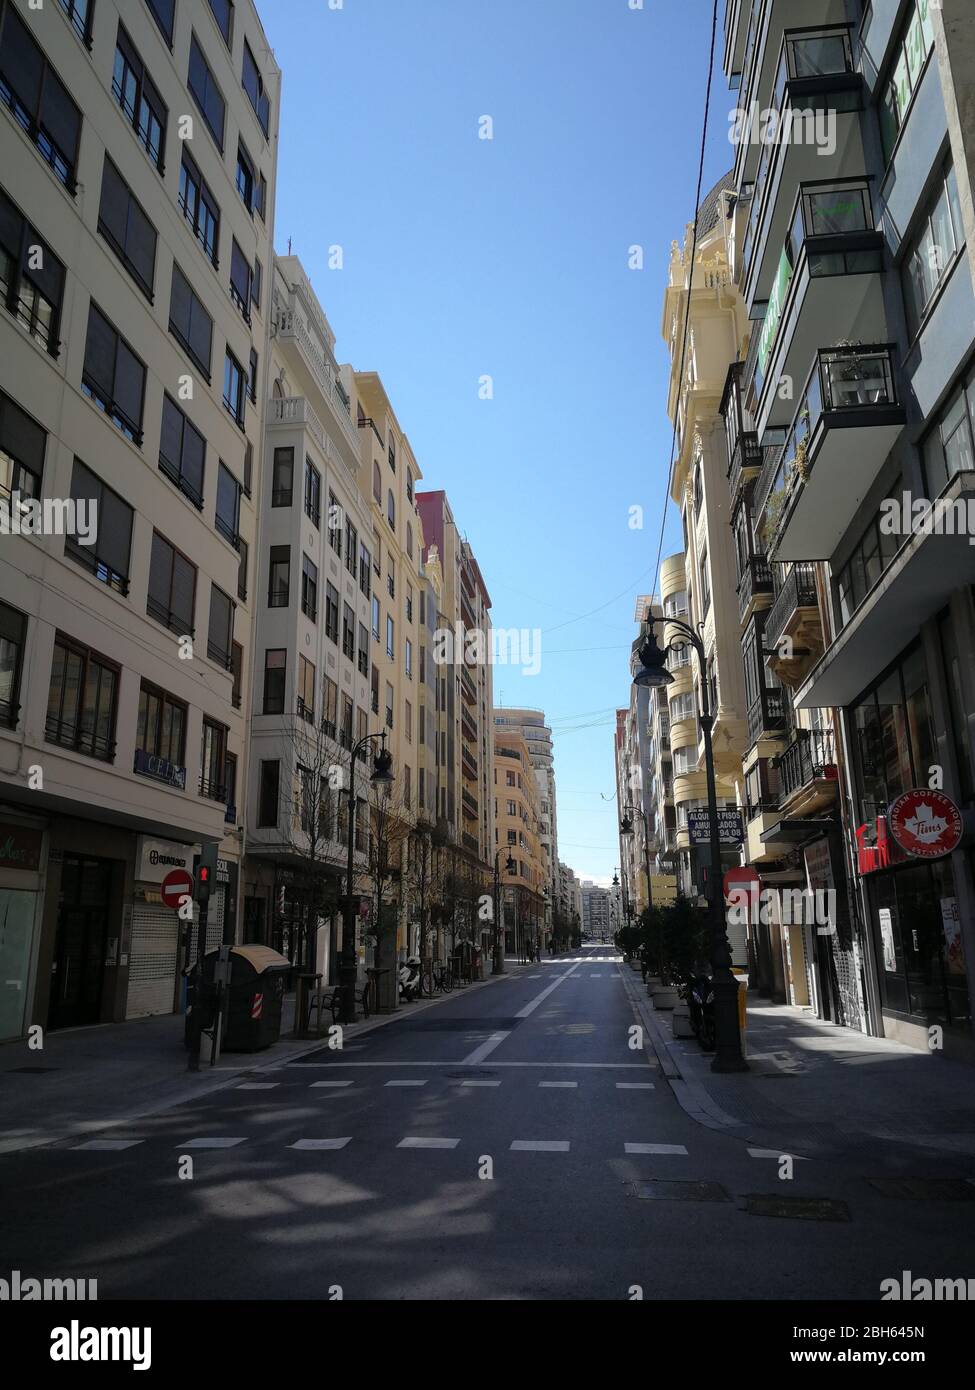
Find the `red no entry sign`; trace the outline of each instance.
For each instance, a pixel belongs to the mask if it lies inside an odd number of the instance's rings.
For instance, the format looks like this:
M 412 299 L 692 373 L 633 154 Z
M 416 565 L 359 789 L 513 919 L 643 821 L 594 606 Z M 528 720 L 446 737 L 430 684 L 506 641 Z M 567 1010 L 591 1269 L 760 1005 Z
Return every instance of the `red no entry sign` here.
M 176 869 L 167 874 L 161 886 L 161 895 L 165 904 L 174 909 L 179 909 L 183 897 L 192 896 L 193 882 L 191 876 L 186 870 Z

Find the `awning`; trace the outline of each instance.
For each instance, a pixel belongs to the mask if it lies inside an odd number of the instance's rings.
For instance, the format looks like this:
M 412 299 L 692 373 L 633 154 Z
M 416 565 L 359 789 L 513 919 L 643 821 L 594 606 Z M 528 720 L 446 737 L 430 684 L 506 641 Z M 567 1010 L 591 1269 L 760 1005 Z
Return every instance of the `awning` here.
M 832 820 L 805 818 L 782 819 L 761 835 L 762 842 L 791 842 L 796 844 L 821 838 L 837 828 L 837 822 Z

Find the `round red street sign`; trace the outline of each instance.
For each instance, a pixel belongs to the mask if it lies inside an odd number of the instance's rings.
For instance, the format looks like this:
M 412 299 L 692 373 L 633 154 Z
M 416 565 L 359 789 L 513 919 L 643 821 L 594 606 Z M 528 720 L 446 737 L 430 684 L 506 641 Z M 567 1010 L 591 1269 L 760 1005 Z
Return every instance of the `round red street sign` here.
M 193 884 L 191 875 L 185 870 L 175 869 L 167 874 L 161 885 L 161 895 L 164 903 L 171 908 L 176 909 L 180 907 L 182 897 L 192 896 Z
M 727 870 L 723 877 L 723 886 L 724 896 L 726 900 L 730 897 L 733 891 L 747 892 L 750 897 L 757 896 L 761 890 L 761 881 L 759 875 L 753 867 L 745 865 Z
M 901 849 L 914 857 L 937 858 L 951 853 L 961 841 L 963 828 L 961 812 L 954 802 L 942 792 L 929 789 L 914 789 L 903 794 L 891 803 L 888 812 L 888 829 Z

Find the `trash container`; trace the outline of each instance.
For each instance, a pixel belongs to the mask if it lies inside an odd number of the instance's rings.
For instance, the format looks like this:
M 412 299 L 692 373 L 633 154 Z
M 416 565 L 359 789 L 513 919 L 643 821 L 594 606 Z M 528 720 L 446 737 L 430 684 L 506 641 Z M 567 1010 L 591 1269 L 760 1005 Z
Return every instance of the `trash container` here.
M 286 980 L 292 965 L 285 957 L 268 947 L 259 945 L 233 946 L 230 951 L 231 978 L 226 997 L 221 1046 L 228 1051 L 257 1051 L 272 1045 L 280 1038 L 282 1007 Z M 214 976 L 219 950 L 208 952 L 203 961 L 203 987 L 209 997 L 215 997 Z M 198 966 L 190 972 L 190 982 L 196 994 Z M 210 1026 L 213 1018 L 209 1016 L 204 1026 Z

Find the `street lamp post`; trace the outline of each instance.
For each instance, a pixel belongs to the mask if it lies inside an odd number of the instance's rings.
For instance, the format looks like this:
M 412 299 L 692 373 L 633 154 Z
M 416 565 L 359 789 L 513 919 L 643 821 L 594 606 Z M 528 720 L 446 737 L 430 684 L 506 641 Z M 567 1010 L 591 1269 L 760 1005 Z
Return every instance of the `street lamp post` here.
M 493 876 L 494 888 L 494 927 L 493 950 L 492 975 L 504 974 L 500 910 L 500 876 L 498 860 L 502 851 L 500 847 L 496 852 L 494 858 Z M 516 866 L 513 857 L 508 853 L 505 868 L 509 875 L 514 873 Z
M 341 1024 L 352 1024 L 355 1020 L 355 986 L 358 973 L 355 942 L 355 915 L 353 895 L 354 877 L 354 852 L 356 809 L 355 786 L 356 765 L 360 750 L 378 737 L 381 742 L 381 750 L 374 758 L 374 766 L 370 779 L 371 785 L 388 785 L 394 780 L 391 770 L 392 756 L 385 747 L 386 735 L 384 730 L 381 734 L 366 734 L 352 747 L 349 772 L 348 805 L 347 879 L 343 918 L 343 940 L 339 972 L 339 982 L 341 994 Z M 377 919 L 376 928 L 378 945 L 381 922 Z
M 713 715 L 708 687 L 706 653 L 702 638 L 690 625 L 675 617 L 655 617 L 648 612 L 647 620 L 648 634 L 638 647 L 640 668 L 633 677 L 634 684 L 641 686 L 664 686 L 672 682 L 673 677 L 664 664 L 668 650 L 660 650 L 652 627 L 658 622 L 670 624 L 684 634 L 695 650 L 699 662 L 700 718 L 704 745 L 708 808 L 711 867 L 709 900 L 711 924 L 711 958 L 715 1016 L 715 1051 L 711 1070 L 718 1072 L 737 1072 L 749 1069 L 742 1053 L 739 1020 L 739 986 L 731 968 L 731 952 L 726 930 L 720 864 L 720 834 L 717 815 L 716 781 L 712 741 Z
M 634 812 L 642 818 L 644 833 L 645 867 L 647 879 L 648 908 L 653 907 L 648 819 L 646 812 L 642 807 L 636 807 L 631 804 L 624 807 L 624 815 L 620 827 L 620 833 L 625 836 L 631 836 L 634 832 L 632 816 Z

